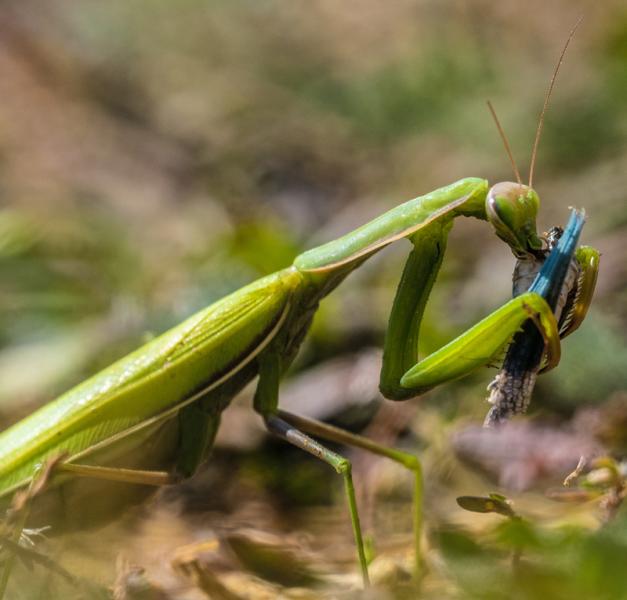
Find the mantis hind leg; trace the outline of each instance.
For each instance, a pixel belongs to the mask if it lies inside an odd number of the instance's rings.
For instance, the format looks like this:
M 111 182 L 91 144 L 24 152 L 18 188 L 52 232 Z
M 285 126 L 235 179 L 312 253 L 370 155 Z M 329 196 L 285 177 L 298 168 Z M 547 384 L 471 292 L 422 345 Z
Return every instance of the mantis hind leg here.
M 10 507 L 7 511 L 7 519 L 2 524 L 0 536 L 0 546 L 6 554 L 0 568 L 0 600 L 4 599 L 16 558 L 20 550 L 22 539 L 28 537 L 26 527 L 32 501 L 46 486 L 51 476 L 63 457 L 58 456 L 48 460 L 38 468 L 27 488 L 19 491 L 14 494 Z
M 305 432 L 311 435 L 337 443 L 357 447 L 379 456 L 387 457 L 411 471 L 414 477 L 413 509 L 414 531 L 414 547 L 415 553 L 414 570 L 417 581 L 421 572 L 420 546 L 423 518 L 423 479 L 421 463 L 415 455 L 379 444 L 365 437 L 348 432 L 340 428 L 315 420 L 292 414 L 279 409 L 278 414 L 283 420 Z

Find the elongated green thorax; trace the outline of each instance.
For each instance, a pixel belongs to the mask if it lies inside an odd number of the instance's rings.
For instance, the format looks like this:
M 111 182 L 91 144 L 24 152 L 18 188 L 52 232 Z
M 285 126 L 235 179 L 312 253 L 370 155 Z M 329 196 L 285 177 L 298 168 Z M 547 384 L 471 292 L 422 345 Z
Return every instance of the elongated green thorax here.
M 437 220 L 443 218 L 451 218 L 458 215 L 471 216 L 486 220 L 485 201 L 488 188 L 487 180 L 477 178 L 465 178 L 454 183 L 399 205 L 364 225 L 333 241 L 308 251 L 298 256 L 293 263 L 299 271 L 326 271 L 364 259 L 378 250 L 399 239 L 408 237 Z

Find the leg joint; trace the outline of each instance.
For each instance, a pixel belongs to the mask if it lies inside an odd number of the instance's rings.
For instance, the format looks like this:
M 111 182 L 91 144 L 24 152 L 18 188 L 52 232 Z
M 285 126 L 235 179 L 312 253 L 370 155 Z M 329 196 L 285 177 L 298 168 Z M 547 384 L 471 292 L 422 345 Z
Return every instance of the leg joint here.
M 410 470 L 418 473 L 422 473 L 422 466 L 419 458 L 412 454 L 408 453 L 403 453 L 402 459 L 401 461 L 404 466 Z
M 336 470 L 339 474 L 345 475 L 351 475 L 352 471 L 352 464 L 350 460 L 344 457 L 339 456 L 334 466 Z

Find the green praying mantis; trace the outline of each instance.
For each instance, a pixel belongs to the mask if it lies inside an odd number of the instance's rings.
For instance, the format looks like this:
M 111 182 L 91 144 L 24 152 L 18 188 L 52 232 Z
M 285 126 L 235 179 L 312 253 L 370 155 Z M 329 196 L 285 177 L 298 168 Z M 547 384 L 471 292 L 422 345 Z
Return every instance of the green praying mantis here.
M 43 464 L 56 459 L 46 487 L 32 502 L 31 520 L 37 518 L 45 524 L 57 510 L 80 524 L 81 513 L 104 515 L 127 501 L 123 490 L 170 484 L 192 475 L 209 456 L 224 408 L 247 383 L 258 377 L 253 406 L 270 432 L 327 463 L 343 478 L 361 572 L 367 584 L 368 570 L 349 460 L 316 440 L 320 439 L 356 446 L 399 462 L 414 473 L 415 554 L 418 567 L 422 513 L 422 474 L 417 457 L 331 426 L 280 410 L 279 382 L 293 360 L 311 324 L 320 302 L 371 256 L 398 240 L 407 239 L 412 246 L 392 306 L 385 340 L 380 387 L 387 399 L 406 400 L 493 362 L 527 322 L 540 333 L 545 370 L 559 363 L 560 337 L 571 332 L 583 321 L 593 293 L 599 256 L 593 248 L 576 246 L 585 217 L 577 211 L 552 251 L 535 230 L 539 199 L 535 190 L 519 181 L 492 185 L 480 178 L 466 178 L 399 205 L 343 237 L 298 255 L 291 266 L 260 279 L 209 306 L 66 393 L 0 434 L 0 500 L 8 504 L 15 494 L 34 485 Z M 531 286 L 435 353 L 419 360 L 418 341 L 423 312 L 444 257 L 448 236 L 456 217 L 472 217 L 488 222 L 522 264 L 531 264 L 535 280 Z M 578 274 L 565 291 L 568 270 L 574 262 Z M 555 317 L 560 298 L 568 317 Z

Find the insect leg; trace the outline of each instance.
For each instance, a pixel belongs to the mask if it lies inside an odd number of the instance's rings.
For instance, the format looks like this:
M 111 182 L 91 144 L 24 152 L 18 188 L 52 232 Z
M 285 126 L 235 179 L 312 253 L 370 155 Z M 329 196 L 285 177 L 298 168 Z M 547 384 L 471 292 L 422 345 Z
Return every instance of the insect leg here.
M 556 247 L 552 251 L 527 292 L 515 298 L 447 345 L 410 368 L 400 380 L 401 385 L 416 394 L 424 392 L 438 384 L 465 375 L 478 367 L 489 363 L 528 319 L 533 321 L 544 339 L 546 358 L 545 371 L 559 364 L 560 354 L 560 339 L 554 311 L 585 220 L 584 210 L 573 210 L 566 228 Z
M 376 455 L 386 457 L 398 463 L 412 472 L 415 480 L 414 486 L 413 503 L 415 558 L 415 576 L 417 580 L 420 573 L 420 545 L 423 517 L 423 484 L 422 467 L 418 457 L 412 454 L 379 444 L 363 436 L 357 435 L 326 423 L 279 410 L 278 415 L 291 425 L 311 435 L 337 443 L 357 447 L 370 452 Z
M 332 466 L 338 474 L 342 475 L 346 494 L 364 587 L 369 585 L 369 576 L 361 528 L 352 476 L 352 465 L 348 459 L 330 450 L 281 418 L 277 414 L 279 380 L 281 372 L 281 358 L 277 351 L 272 350 L 263 354 L 259 358 L 259 380 L 254 401 L 255 410 L 262 415 L 268 431 Z
M 489 364 L 501 351 L 527 319 L 532 318 L 541 330 L 547 343 L 547 360 L 552 363 L 559 360 L 560 343 L 556 320 L 550 307 L 542 297 L 532 292 L 528 292 L 511 300 L 442 348 L 423 359 L 405 373 L 400 383 L 415 395 L 421 394 L 446 381 L 452 380 L 470 373 L 477 368 Z
M 46 487 L 54 471 L 64 456 L 60 455 L 48 460 L 37 468 L 36 472 L 25 490 L 19 490 L 14 494 L 10 508 L 7 512 L 7 522 L 2 524 L 2 537 L 6 537 L 6 543 L 0 542 L 0 548 L 3 547 L 7 554 L 3 562 L 0 574 L 0 600 L 4 598 L 13 566 L 17 555 L 13 548 L 19 544 L 26 531 L 26 525 L 29 515 L 32 500 Z
M 359 562 L 365 587 L 369 585 L 369 576 L 363 541 L 352 476 L 352 464 L 348 459 L 330 450 L 278 417 L 270 414 L 263 419 L 269 431 L 293 445 L 322 460 L 334 468 L 338 474 L 342 475 L 350 513 L 354 536 L 357 547 Z
M 380 390 L 387 399 L 401 400 L 410 398 L 417 395 L 401 383 L 401 379 L 407 371 L 418 362 L 418 345 L 421 323 L 426 304 L 434 284 L 444 256 L 448 234 L 452 226 L 452 220 L 433 223 L 428 227 L 416 233 L 411 239 L 413 246 L 405 265 L 397 290 L 390 316 L 384 344 L 383 362 L 380 379 Z
M 136 484 L 141 485 L 160 486 L 172 484 L 178 482 L 180 478 L 165 471 L 159 471 L 141 470 L 78 464 L 72 463 L 61 463 L 57 468 L 58 471 L 67 472 L 77 476 L 109 481 Z
M 582 246 L 575 252 L 575 257 L 581 268 L 581 275 L 578 284 L 578 289 L 576 299 L 572 311 L 572 316 L 560 332 L 561 338 L 568 336 L 579 327 L 585 318 L 593 296 L 598 273 L 600 254 L 596 249 L 588 246 Z

